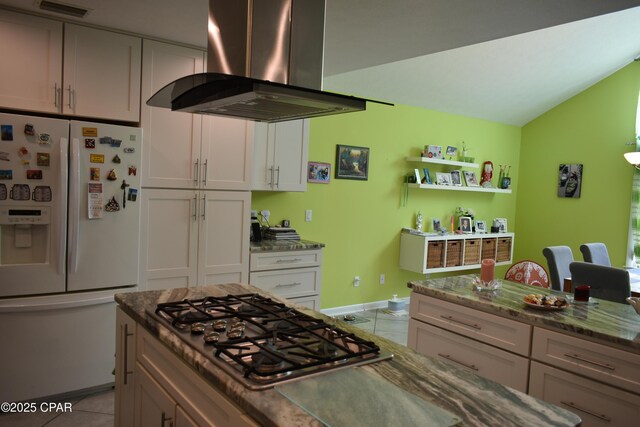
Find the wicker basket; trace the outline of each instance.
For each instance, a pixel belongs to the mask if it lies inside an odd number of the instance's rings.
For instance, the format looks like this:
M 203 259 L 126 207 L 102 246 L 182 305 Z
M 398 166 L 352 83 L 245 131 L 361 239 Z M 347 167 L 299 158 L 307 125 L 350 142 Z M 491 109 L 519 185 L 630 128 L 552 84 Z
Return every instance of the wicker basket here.
M 447 240 L 446 265 L 446 267 L 462 266 L 462 256 L 463 240 Z
M 512 237 L 506 237 L 498 239 L 497 246 L 497 251 L 496 262 L 502 262 L 509 261 L 511 257 L 511 251 Z
M 427 256 L 427 268 L 442 268 L 444 265 L 444 241 L 428 241 Z
M 480 249 L 481 245 L 480 243 L 480 239 L 466 239 L 464 245 L 465 243 L 464 256 L 464 265 L 480 264 Z
M 496 248 L 497 238 L 483 238 L 482 240 L 481 259 L 496 259 Z

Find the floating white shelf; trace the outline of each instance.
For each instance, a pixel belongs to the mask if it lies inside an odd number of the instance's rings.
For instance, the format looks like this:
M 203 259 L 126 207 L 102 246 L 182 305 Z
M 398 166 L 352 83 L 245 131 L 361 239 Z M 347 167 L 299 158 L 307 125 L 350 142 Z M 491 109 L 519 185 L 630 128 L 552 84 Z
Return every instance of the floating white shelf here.
M 509 194 L 513 191 L 510 189 L 487 188 L 483 187 L 456 186 L 439 185 L 431 184 L 421 184 L 411 183 L 408 184 L 409 188 L 415 188 L 433 190 L 465 191 L 470 192 L 502 193 Z
M 472 168 L 478 169 L 480 165 L 476 163 L 472 163 L 457 161 L 442 159 L 438 159 L 422 157 L 407 157 L 405 161 L 414 162 L 437 164 L 452 166 Z

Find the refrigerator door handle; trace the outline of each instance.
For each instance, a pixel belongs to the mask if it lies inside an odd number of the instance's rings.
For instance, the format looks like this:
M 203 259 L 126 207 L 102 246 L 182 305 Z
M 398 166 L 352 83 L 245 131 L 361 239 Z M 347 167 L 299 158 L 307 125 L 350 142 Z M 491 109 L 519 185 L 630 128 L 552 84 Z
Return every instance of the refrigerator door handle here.
M 59 186 L 61 195 L 60 200 L 66 201 L 67 197 L 66 193 L 68 178 L 68 138 L 61 138 L 60 143 L 60 150 L 59 155 L 60 159 L 59 164 Z M 59 235 L 58 239 L 59 243 L 58 254 L 58 274 L 65 274 L 66 238 L 67 233 L 66 230 L 67 225 L 66 220 L 66 215 L 59 214 L 58 230 Z
M 77 255 L 79 235 L 79 222 L 80 217 L 79 210 L 79 184 L 80 180 L 79 155 L 79 139 L 73 137 L 71 145 L 70 171 L 71 175 L 69 182 L 69 230 L 68 261 L 68 271 L 71 273 L 76 273 L 78 264 Z

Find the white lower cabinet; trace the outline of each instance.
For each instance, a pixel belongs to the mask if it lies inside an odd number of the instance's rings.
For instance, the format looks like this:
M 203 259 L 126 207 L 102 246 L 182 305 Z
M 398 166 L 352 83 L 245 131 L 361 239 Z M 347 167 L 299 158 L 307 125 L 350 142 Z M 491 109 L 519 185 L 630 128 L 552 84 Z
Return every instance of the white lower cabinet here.
M 141 286 L 146 290 L 235 282 L 247 283 L 249 268 L 249 236 L 250 192 L 146 189 L 142 193 L 142 217 L 140 267 Z
M 415 320 L 411 318 L 409 327 L 408 346 L 422 354 L 446 361 L 469 370 L 481 376 L 511 387 L 526 394 L 529 369 L 529 358 L 519 356 L 482 343 Z
M 557 405 L 573 412 L 583 419 L 582 427 L 597 427 L 601 426 L 620 427 L 638 426 L 640 422 L 640 396 L 581 377 L 577 375 L 536 362 L 532 360 L 529 392 L 532 396 Z
M 249 283 L 268 292 L 287 298 L 293 302 L 316 310 L 320 307 L 322 249 L 317 249 L 297 251 L 276 251 L 255 252 L 251 254 Z
M 236 426 L 241 427 L 258 426 L 255 422 L 225 396 L 216 390 L 153 336 L 145 330 L 118 308 L 117 325 L 119 334 L 122 330 L 122 325 L 132 325 L 132 335 L 128 335 L 130 342 L 128 346 L 118 345 L 116 350 L 115 427 L 159 427 Z M 122 373 L 122 361 L 132 359 L 130 380 L 126 387 L 119 386 L 118 375 Z
M 118 307 L 116 307 L 116 347 L 115 384 L 115 388 L 117 397 L 115 401 L 115 418 L 114 423 L 116 427 L 125 427 L 133 425 L 134 415 L 134 404 L 135 370 L 136 323 Z

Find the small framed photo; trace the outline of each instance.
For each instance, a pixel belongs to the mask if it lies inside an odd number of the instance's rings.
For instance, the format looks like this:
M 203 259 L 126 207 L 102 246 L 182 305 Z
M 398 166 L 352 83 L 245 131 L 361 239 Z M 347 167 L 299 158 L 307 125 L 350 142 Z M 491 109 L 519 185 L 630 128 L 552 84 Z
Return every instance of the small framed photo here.
M 450 159 L 451 158 L 455 157 L 457 152 L 457 148 L 452 146 L 447 146 L 446 153 L 447 157 L 448 155 Z
M 475 232 L 479 234 L 485 234 L 487 233 L 486 222 L 487 221 L 481 220 L 477 220 L 475 223 Z
M 462 186 L 461 170 L 454 170 L 450 172 L 451 174 L 451 181 L 453 186 Z
M 321 183 L 328 184 L 330 181 L 330 176 L 331 164 L 327 163 L 313 162 L 308 162 L 308 175 L 307 182 L 314 183 Z
M 495 218 L 493 221 L 495 227 L 498 227 L 498 232 L 502 233 L 506 233 L 507 231 L 507 219 L 505 218 Z
M 433 219 L 433 231 L 439 232 L 441 230 L 441 226 L 440 221 L 439 219 Z
M 459 219 L 459 229 L 464 233 L 472 233 L 472 226 L 473 226 L 471 217 L 463 216 L 462 215 Z
M 452 185 L 452 180 L 451 175 L 450 173 L 436 172 L 436 184 L 439 185 L 444 185 L 448 186 Z
M 437 145 L 428 145 L 427 156 L 429 158 L 442 159 L 443 157 L 442 151 L 442 147 Z
M 336 163 L 335 178 L 340 179 L 368 180 L 369 148 L 343 145 L 337 145 L 336 152 Z
M 429 169 L 427 168 L 423 168 L 424 178 L 423 176 L 422 183 L 428 184 L 432 184 L 432 182 Z
M 478 187 L 479 185 L 475 172 L 471 171 L 463 171 L 464 174 L 466 185 L 470 187 Z

